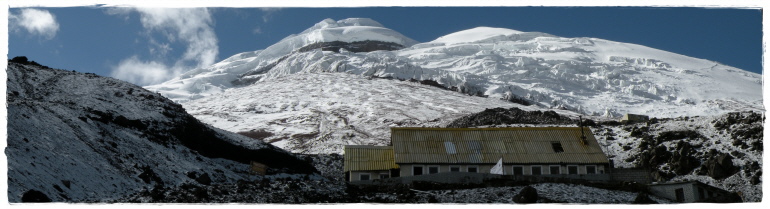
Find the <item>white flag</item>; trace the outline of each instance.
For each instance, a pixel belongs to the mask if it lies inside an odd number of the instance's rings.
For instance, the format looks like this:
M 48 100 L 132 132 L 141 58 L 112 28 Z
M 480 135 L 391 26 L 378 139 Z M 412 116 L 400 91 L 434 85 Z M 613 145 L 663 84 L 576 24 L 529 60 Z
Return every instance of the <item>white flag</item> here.
M 492 168 L 491 167 L 490 173 L 492 174 L 496 174 L 503 175 L 504 173 L 502 162 L 502 158 L 500 158 L 496 165 Z

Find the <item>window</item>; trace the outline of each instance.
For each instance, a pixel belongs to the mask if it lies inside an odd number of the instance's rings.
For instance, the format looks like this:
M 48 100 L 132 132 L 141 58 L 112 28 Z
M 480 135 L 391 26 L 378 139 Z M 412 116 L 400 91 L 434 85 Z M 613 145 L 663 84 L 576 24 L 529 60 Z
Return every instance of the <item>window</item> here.
M 437 166 L 431 166 L 429 167 L 428 168 L 428 174 L 435 174 L 439 172 L 439 167 Z
M 424 174 L 423 173 L 423 166 L 413 166 L 413 175 L 415 176 Z
M 458 166 L 450 166 L 450 172 L 460 172 L 460 167 Z
M 513 169 L 513 175 L 523 175 L 523 167 L 519 166 L 514 166 Z
M 560 166 L 550 166 L 550 174 L 560 174 Z
M 478 141 L 468 141 L 468 143 L 469 149 L 473 151 L 473 153 L 481 153 L 482 147 L 480 142 Z
M 541 166 L 533 166 L 532 165 L 531 170 L 532 175 L 541 175 L 542 173 L 541 168 L 542 170 Z
M 362 180 L 370 180 L 370 174 L 366 174 L 362 173 L 361 175 L 360 173 L 359 179 Z
M 444 143 L 447 154 L 456 154 L 456 150 L 455 145 L 454 143 L 449 141 L 445 141 Z
M 467 172 L 478 173 L 478 167 L 474 166 L 468 166 L 467 171 Z
M 586 173 L 589 174 L 596 174 L 596 166 L 592 165 L 588 165 L 587 167 L 586 165 Z
M 574 165 L 572 166 L 567 166 L 568 172 L 568 174 L 573 175 L 577 175 L 578 173 L 578 166 Z
M 382 173 L 380 174 L 379 175 L 379 179 L 384 179 L 389 178 L 389 175 L 386 173 Z
M 560 142 L 551 142 L 552 147 L 555 153 L 559 153 L 564 152 L 564 150 Z

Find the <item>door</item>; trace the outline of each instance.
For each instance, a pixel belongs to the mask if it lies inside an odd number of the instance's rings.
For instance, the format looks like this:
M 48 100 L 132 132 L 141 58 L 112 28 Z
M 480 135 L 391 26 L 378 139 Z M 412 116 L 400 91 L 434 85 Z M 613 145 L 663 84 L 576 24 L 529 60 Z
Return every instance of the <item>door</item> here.
M 680 189 L 676 189 L 675 192 L 676 197 L 676 201 L 680 202 L 684 202 L 685 199 L 684 194 L 683 188 L 678 188 Z

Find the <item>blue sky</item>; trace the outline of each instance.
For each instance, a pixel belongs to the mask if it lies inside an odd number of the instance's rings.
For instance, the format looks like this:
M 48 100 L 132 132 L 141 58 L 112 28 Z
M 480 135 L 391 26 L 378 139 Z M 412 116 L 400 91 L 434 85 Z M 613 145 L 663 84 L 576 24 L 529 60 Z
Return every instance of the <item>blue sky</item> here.
M 284 8 L 280 9 L 232 8 L 160 9 L 155 10 L 128 8 L 69 7 L 65 8 L 10 8 L 8 58 L 23 55 L 40 63 L 51 67 L 117 77 L 142 85 L 159 82 L 183 71 L 217 62 L 236 53 L 263 49 L 291 34 L 298 33 L 327 17 L 337 20 L 352 17 L 371 18 L 394 30 L 420 42 L 426 42 L 447 34 L 479 26 L 500 27 L 523 31 L 538 31 L 564 37 L 591 37 L 643 45 L 693 57 L 711 60 L 757 73 L 762 73 L 762 13 L 760 9 L 694 8 L 607 7 L 375 7 L 349 8 Z M 55 23 L 38 20 L 49 18 Z

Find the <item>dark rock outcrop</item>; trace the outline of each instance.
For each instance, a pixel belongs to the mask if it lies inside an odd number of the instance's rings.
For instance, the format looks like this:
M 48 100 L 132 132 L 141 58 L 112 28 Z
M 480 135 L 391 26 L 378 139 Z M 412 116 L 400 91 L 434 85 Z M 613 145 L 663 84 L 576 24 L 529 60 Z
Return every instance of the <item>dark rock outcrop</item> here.
M 706 155 L 707 159 L 706 163 L 703 165 L 706 170 L 708 175 L 715 179 L 723 179 L 727 177 L 731 176 L 739 171 L 739 168 L 733 165 L 732 161 L 733 157 L 726 153 L 720 153 L 713 150 Z
M 525 203 L 523 204 L 532 203 L 536 203 L 538 199 L 538 194 L 536 189 L 530 186 L 525 186 L 517 195 L 513 196 L 512 200 L 517 203 Z
M 21 202 L 28 203 L 30 203 L 51 202 L 52 200 L 46 195 L 42 192 L 35 190 L 29 190 L 22 195 Z
M 450 128 L 461 128 L 482 126 L 491 125 L 518 124 L 576 124 L 576 120 L 560 115 L 553 111 L 525 111 L 518 108 L 512 108 L 508 109 L 500 108 L 495 108 L 491 109 L 487 109 L 481 112 L 462 117 L 450 123 L 447 127 Z
M 195 177 L 195 181 L 201 184 L 206 185 L 210 185 L 212 182 L 211 178 L 209 177 L 208 173 L 204 173 L 204 174 L 196 178 Z
M 381 50 L 390 51 L 402 49 L 404 48 L 404 46 L 396 43 L 379 41 L 365 40 L 367 41 L 344 42 L 340 41 L 324 42 L 320 42 L 307 45 L 296 51 L 303 52 L 309 51 L 315 49 L 320 49 L 323 51 L 329 51 L 340 52 L 340 49 L 344 49 L 348 51 L 356 53 L 361 52 L 368 52 Z
M 655 201 L 650 198 L 647 194 L 641 192 L 639 193 L 638 193 L 632 204 L 657 204 L 659 203 Z

